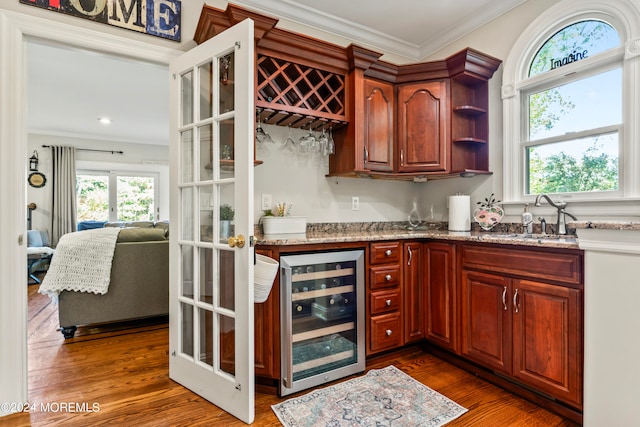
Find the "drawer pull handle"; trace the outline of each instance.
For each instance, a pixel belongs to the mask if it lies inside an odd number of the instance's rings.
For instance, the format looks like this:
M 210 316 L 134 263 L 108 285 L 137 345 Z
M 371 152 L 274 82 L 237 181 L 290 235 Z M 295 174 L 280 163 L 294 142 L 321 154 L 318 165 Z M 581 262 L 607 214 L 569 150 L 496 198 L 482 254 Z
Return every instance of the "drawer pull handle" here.
M 391 336 L 393 332 L 391 331 L 393 330 L 388 329 L 385 331 L 387 336 Z
M 518 289 L 516 288 L 513 298 L 513 302 L 515 311 L 515 313 L 518 313 L 519 311 L 517 300 L 518 296 Z
M 387 299 L 385 302 L 387 306 L 390 306 L 392 302 L 392 301 L 391 299 Z
M 385 280 L 388 281 L 390 281 L 392 278 L 392 276 L 388 274 L 385 276 Z
M 508 310 L 506 303 L 506 296 L 507 288 L 508 287 L 504 286 L 502 296 L 502 300 L 504 312 Z
M 391 256 L 392 252 L 389 248 L 388 250 L 385 251 L 385 255 L 387 256 Z

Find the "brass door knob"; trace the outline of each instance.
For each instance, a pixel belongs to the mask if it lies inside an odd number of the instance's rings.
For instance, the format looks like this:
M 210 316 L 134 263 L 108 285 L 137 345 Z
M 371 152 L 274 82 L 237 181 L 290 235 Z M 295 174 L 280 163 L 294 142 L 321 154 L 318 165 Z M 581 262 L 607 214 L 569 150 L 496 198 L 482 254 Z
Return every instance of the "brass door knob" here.
M 242 235 L 237 235 L 239 236 L 234 236 L 229 238 L 228 240 L 228 244 L 230 247 L 234 247 L 243 248 L 245 244 L 245 237 Z

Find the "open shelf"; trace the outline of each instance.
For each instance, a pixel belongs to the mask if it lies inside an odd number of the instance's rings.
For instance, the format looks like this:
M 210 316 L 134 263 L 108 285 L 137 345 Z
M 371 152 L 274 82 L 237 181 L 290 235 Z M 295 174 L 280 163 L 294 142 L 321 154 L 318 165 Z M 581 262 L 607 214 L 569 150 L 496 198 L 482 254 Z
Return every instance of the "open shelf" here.
M 482 115 L 487 113 L 487 109 L 471 105 L 461 105 L 459 106 L 454 106 L 453 111 L 457 113 L 466 114 L 471 116 Z

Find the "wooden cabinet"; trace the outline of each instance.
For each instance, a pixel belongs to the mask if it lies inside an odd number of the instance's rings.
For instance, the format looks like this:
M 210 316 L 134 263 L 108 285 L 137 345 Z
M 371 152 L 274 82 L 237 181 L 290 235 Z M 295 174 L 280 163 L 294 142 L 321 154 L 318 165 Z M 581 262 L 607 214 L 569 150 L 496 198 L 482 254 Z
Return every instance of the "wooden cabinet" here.
M 487 141 L 488 137 L 488 83 L 501 61 L 471 49 L 465 49 L 443 60 L 398 66 L 382 62 L 370 51 L 352 46 L 348 49 L 350 63 L 348 82 L 351 102 L 347 111 L 348 124 L 336 130 L 333 135 L 337 145 L 335 155 L 329 158 L 329 176 L 365 176 L 390 179 L 421 180 L 431 177 L 464 176 L 489 173 Z
M 432 81 L 423 83 L 402 85 L 398 87 L 397 122 L 399 158 L 397 172 L 443 172 L 448 170 L 449 166 L 448 135 L 448 86 L 447 81 Z
M 403 266 L 404 320 L 404 343 L 410 343 L 422 340 L 425 336 L 425 315 L 429 315 L 425 311 L 425 298 L 424 283 L 423 279 L 429 267 L 423 263 L 423 244 L 419 242 L 405 242 L 403 245 Z
M 280 378 L 280 324 L 279 320 L 280 312 L 280 299 L 279 272 L 276 276 L 274 285 L 268 298 L 264 303 L 258 303 L 254 304 L 254 330 L 255 342 L 254 346 L 255 370 L 256 376 L 274 379 Z M 256 248 L 256 253 L 273 258 L 279 256 L 269 249 L 260 249 Z
M 394 168 L 394 131 L 395 103 L 394 86 L 389 83 L 368 79 L 364 79 L 364 116 L 363 120 L 364 126 L 364 169 L 372 171 L 382 171 L 391 172 Z
M 582 257 L 578 251 L 569 252 L 502 249 L 471 245 L 463 245 L 462 270 L 460 291 L 461 305 L 461 354 L 487 367 L 507 375 L 518 382 L 580 409 L 582 405 L 582 374 L 583 370 L 582 341 L 583 332 Z
M 444 242 L 428 242 L 423 244 L 422 253 L 424 258 L 422 280 L 424 289 L 422 299 L 424 303 L 423 313 L 425 338 L 441 347 L 451 350 L 457 350 L 457 324 L 456 251 L 456 244 Z
M 402 257 L 402 246 L 399 241 L 372 243 L 369 248 L 367 294 L 367 307 L 366 354 L 369 355 L 401 346 L 404 342 L 402 308 L 403 310 L 402 273 L 401 263 Z

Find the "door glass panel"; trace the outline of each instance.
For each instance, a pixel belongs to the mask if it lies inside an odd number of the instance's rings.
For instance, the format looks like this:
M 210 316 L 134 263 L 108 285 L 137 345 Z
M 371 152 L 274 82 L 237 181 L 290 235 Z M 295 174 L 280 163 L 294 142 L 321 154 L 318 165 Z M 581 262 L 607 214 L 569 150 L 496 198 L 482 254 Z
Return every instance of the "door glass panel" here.
M 207 181 L 213 179 L 212 157 L 213 159 L 212 130 L 212 125 L 210 124 L 199 127 L 200 165 L 200 181 Z
M 181 296 L 189 298 L 193 298 L 194 270 L 194 251 L 193 247 L 189 246 L 181 246 L 182 258 L 182 277 Z
M 220 96 L 219 103 L 219 110 L 220 114 L 232 111 L 235 109 L 234 102 L 234 84 L 235 80 L 234 76 L 235 70 L 235 57 L 233 52 L 225 56 L 219 58 L 220 75 L 219 84 L 219 92 Z
M 193 229 L 194 218 L 193 211 L 193 188 L 181 188 L 182 228 L 182 236 L 181 236 L 183 240 L 193 240 L 194 236 Z
M 219 129 L 219 139 L 218 139 L 220 158 L 220 170 L 221 177 L 228 178 L 232 178 L 234 175 L 235 143 L 234 145 L 234 120 L 231 118 L 220 122 Z
M 192 182 L 194 179 L 194 170 L 193 166 L 194 162 L 193 157 L 194 156 L 193 149 L 193 130 L 187 130 L 181 133 L 181 139 L 180 143 L 181 147 L 181 173 L 182 183 Z
M 200 218 L 200 241 L 205 242 L 213 242 L 213 206 L 214 202 L 213 195 L 213 187 L 210 185 L 207 185 L 198 187 L 199 194 Z
M 213 330 L 213 313 L 207 309 L 199 308 L 200 329 L 200 343 L 199 360 L 210 366 L 213 366 L 213 339 L 214 335 Z
M 192 87 L 193 79 L 193 72 L 189 71 L 181 76 L 181 98 L 182 106 L 181 125 L 185 125 L 193 123 L 193 85 Z
M 229 184 L 230 185 L 222 185 L 218 186 L 218 200 L 220 205 L 219 220 L 219 226 L 220 234 L 219 232 L 220 243 L 226 243 L 229 237 L 233 236 L 235 232 L 234 225 L 235 211 L 233 189 L 233 185 Z
M 209 248 L 200 248 L 200 263 L 199 261 L 200 269 L 200 281 L 199 300 L 211 304 L 213 303 L 213 250 Z
M 234 273 L 235 265 L 235 251 L 221 250 L 219 252 L 219 292 L 220 298 L 218 303 L 220 307 L 235 311 L 234 279 L 235 275 Z
M 181 349 L 182 353 L 186 354 L 193 357 L 193 306 L 187 303 L 181 302 L 181 338 Z
M 198 70 L 200 82 L 200 92 L 199 96 L 200 106 L 200 120 L 212 117 L 212 70 L 213 72 L 212 63 L 209 62 L 198 67 Z
M 235 324 L 234 319 L 221 315 L 219 316 L 220 324 L 220 370 L 221 370 L 235 376 Z

